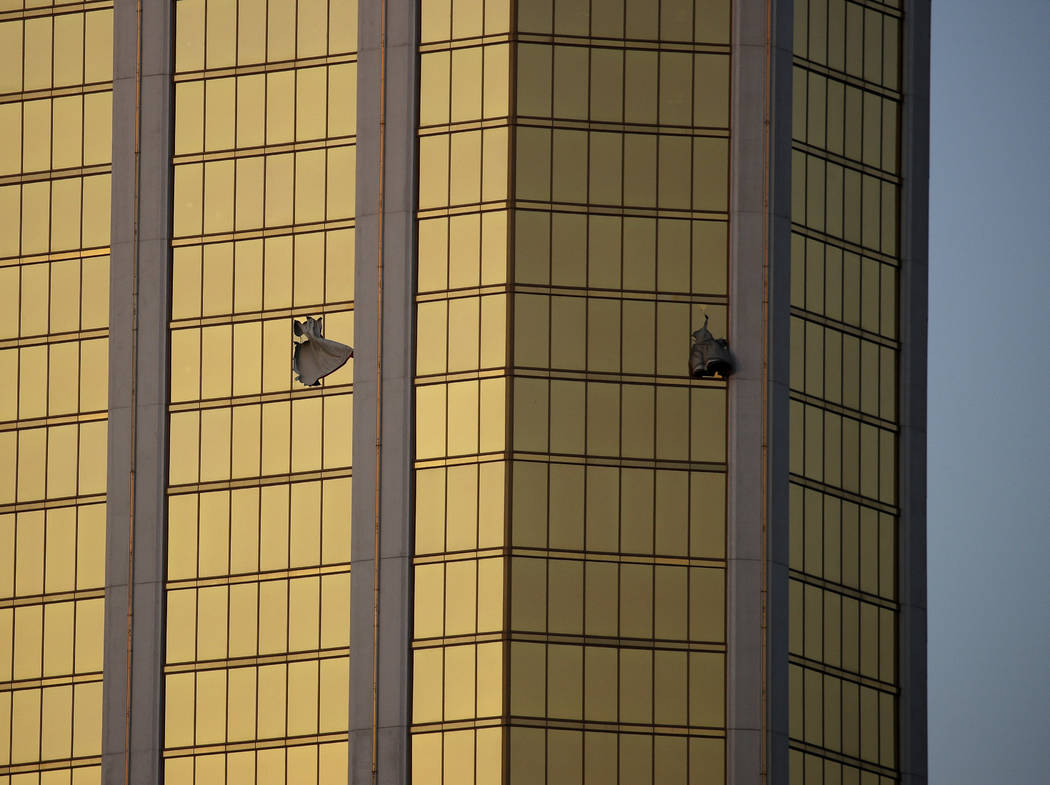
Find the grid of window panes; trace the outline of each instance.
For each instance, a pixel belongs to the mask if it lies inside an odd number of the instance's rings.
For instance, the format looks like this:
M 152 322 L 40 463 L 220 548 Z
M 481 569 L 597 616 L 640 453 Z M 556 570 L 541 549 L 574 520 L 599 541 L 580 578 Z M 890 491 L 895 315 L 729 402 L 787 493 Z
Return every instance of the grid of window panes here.
M 508 72 L 501 53 L 507 14 L 503 3 L 453 3 L 423 3 L 418 324 L 414 776 L 419 782 L 718 783 L 724 777 L 724 545 L 725 389 L 722 383 L 688 381 L 689 335 L 709 313 L 714 331 L 725 329 L 728 164 L 729 10 L 728 2 L 546 2 L 518 4 Z M 513 113 L 510 167 L 505 164 L 502 119 L 506 83 L 490 86 L 490 74 L 509 83 Z M 513 210 L 503 218 L 503 173 L 509 167 Z M 448 23 L 428 39 L 428 5 L 434 19 L 452 18 L 450 44 Z M 470 96 L 481 114 L 456 114 Z M 464 80 L 470 63 L 477 63 L 483 79 Z M 481 126 L 481 143 L 456 137 Z M 457 156 L 473 154 L 473 169 Z
M 107 358 L 109 274 L 109 191 L 112 78 L 112 3 L 64 5 L 4 3 L 0 12 L 0 642 L 0 782 L 83 785 L 99 782 L 102 733 L 102 644 L 105 561 Z
M 504 675 L 505 529 L 508 266 L 508 169 L 510 94 L 509 0 L 421 0 L 420 11 L 419 197 L 417 303 L 415 524 L 412 779 L 420 785 L 501 782 Z
M 107 429 L 108 324 L 112 74 L 112 2 L 61 4 L 8 2 L 0 4 L 0 628 L 0 782 L 22 785 L 87 785 L 100 779 Z
M 796 785 L 888 785 L 899 780 L 897 753 L 897 614 L 896 578 L 897 498 L 898 224 L 901 81 L 901 3 L 852 2 L 848 0 L 795 0 L 794 55 L 791 338 L 790 779 Z
M 347 781 L 352 370 L 349 364 L 309 389 L 292 380 L 292 319 L 322 316 L 326 336 L 352 345 L 356 98 L 356 3 L 321 0 L 179 0 L 176 4 L 174 180 L 164 758 L 167 783 L 322 783 Z

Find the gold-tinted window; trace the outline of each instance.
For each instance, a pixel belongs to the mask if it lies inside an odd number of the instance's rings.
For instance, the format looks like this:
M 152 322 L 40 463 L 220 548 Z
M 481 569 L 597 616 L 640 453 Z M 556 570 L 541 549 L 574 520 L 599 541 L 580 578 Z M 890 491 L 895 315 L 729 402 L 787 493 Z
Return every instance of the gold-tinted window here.
M 689 382 L 686 365 L 689 335 L 709 315 L 713 329 L 724 331 L 727 318 L 728 2 L 664 0 L 660 3 L 521 2 L 512 20 L 505 0 L 426 0 L 421 4 L 418 263 L 416 321 L 413 777 L 419 783 L 570 782 L 723 782 L 724 764 L 726 398 L 724 382 Z
M 841 0 L 805 0 L 795 4 L 792 200 L 791 317 L 790 674 L 791 782 L 897 782 L 897 596 L 896 592 L 898 383 L 897 366 L 900 347 L 897 325 L 900 108 L 899 43 L 902 19 L 897 9 Z
M 291 366 L 292 319 L 322 315 L 325 335 L 352 345 L 356 88 L 356 3 L 179 0 L 176 8 L 174 198 L 172 263 L 170 428 L 167 547 L 164 764 L 167 783 L 254 782 L 272 774 L 300 782 L 345 782 L 347 775 L 352 366 L 345 366 L 311 389 L 294 381 Z
M 414 782 L 499 783 L 505 742 L 501 724 L 508 649 L 502 639 L 507 561 L 503 551 L 506 501 L 507 327 L 511 304 L 508 289 L 508 173 L 511 57 L 508 5 L 504 0 L 449 0 L 421 3 L 418 259 L 416 321 L 416 425 L 413 703 L 412 761 Z
M 112 6 L 107 4 L 22 10 L 19 3 L 0 12 L 0 374 L 4 380 L 0 389 L 0 739 L 0 779 L 97 783 L 100 778 L 105 530 L 112 73 Z

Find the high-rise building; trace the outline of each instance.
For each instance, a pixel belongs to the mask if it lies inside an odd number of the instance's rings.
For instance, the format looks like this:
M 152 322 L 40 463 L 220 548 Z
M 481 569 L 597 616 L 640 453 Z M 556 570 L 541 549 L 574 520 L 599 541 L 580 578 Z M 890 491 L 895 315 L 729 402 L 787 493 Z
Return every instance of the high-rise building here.
M 158 0 L 70 3 L 0 1 L 0 785 L 381 783 L 385 785 L 922 785 L 926 782 L 925 637 L 925 372 L 929 1 L 871 0 Z M 292 378 L 292 320 L 321 316 L 327 337 L 355 345 L 355 359 L 311 388 Z M 729 378 L 689 376 L 690 335 L 704 325 L 729 344 L 735 369 Z

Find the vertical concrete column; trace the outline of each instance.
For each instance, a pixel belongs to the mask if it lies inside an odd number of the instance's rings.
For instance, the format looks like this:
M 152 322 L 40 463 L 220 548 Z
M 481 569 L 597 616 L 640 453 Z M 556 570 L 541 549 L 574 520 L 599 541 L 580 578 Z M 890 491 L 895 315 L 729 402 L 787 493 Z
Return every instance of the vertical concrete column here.
M 768 771 L 767 782 L 777 785 L 787 785 L 789 773 L 789 697 L 788 692 L 789 604 L 790 336 L 792 112 L 793 106 L 793 0 L 771 0 L 772 34 L 770 53 L 770 188 L 769 218 L 770 232 L 767 278 L 767 418 L 767 535 L 766 662 Z
M 134 2 L 118 0 L 114 10 L 114 71 L 110 297 L 109 423 L 102 763 L 104 784 L 160 782 L 162 746 L 166 474 L 167 446 L 169 260 L 171 200 L 171 50 L 172 0 L 143 0 L 140 20 Z
M 350 637 L 350 780 L 352 784 L 408 785 L 409 777 L 411 594 L 414 323 L 417 89 L 417 4 L 415 0 L 360 0 L 359 33 L 356 216 L 354 419 Z
M 729 339 L 738 367 L 729 384 L 727 588 L 727 782 L 733 785 L 787 781 L 788 457 L 789 453 L 788 392 L 789 352 L 791 76 L 792 0 L 738 0 L 733 6 L 730 202 Z
M 929 143 L 930 115 L 930 1 L 921 0 L 907 4 L 903 25 L 903 66 L 902 157 L 900 294 L 899 299 L 901 353 L 899 375 L 900 428 L 898 469 L 900 510 L 898 556 L 900 612 L 898 633 L 900 691 L 898 741 L 903 785 L 926 785 L 928 768 L 927 721 L 926 498 L 928 262 Z

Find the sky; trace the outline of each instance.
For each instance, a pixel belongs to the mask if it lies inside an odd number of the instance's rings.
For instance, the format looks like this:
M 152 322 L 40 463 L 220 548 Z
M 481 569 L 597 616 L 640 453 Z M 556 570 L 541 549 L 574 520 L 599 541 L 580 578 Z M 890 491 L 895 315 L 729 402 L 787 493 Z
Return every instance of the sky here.
M 933 0 L 931 83 L 930 288 L 928 438 L 929 779 L 931 785 L 1044 785 L 1050 781 L 1050 422 L 1045 408 L 1050 382 L 1050 0 Z

